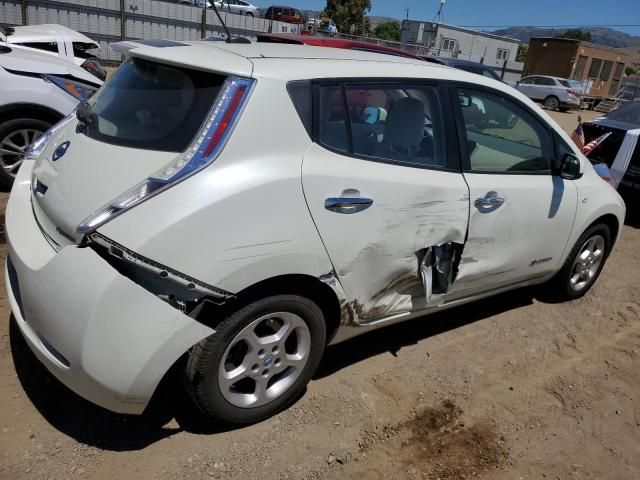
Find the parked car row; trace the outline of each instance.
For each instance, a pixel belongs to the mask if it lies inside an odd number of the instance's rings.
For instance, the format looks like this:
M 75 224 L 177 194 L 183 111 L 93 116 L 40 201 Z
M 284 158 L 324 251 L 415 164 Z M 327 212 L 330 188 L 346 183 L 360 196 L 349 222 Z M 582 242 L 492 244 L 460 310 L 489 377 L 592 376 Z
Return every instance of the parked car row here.
M 596 281 L 621 231 L 626 207 L 613 187 L 602 181 L 565 132 L 524 95 L 494 79 L 392 53 L 384 56 L 347 45 L 337 48 L 267 42 L 245 43 L 131 40 L 113 46 L 128 57 L 103 88 L 31 145 L 17 174 L 5 216 L 9 251 L 5 274 L 9 300 L 18 326 L 35 355 L 60 381 L 85 398 L 115 412 L 141 414 L 168 371 L 182 373 L 174 388 L 184 384 L 195 404 L 210 418 L 237 423 L 253 423 L 276 413 L 297 400 L 314 374 L 327 346 L 373 329 L 527 285 L 543 285 L 557 298 L 567 300 L 583 296 Z M 67 112 L 79 99 L 66 92 L 92 84 L 85 70 L 69 84 L 74 65 L 52 56 L 27 52 L 51 61 L 51 74 L 33 74 L 33 67 L 20 66 L 28 53 L 9 49 L 0 55 L 1 88 L 17 79 L 70 96 Z

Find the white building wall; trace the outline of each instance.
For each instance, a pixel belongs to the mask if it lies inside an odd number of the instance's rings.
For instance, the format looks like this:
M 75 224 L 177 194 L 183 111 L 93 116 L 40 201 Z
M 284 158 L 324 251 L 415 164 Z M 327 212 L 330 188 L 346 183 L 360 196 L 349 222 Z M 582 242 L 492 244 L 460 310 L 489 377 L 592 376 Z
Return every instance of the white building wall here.
M 479 34 L 469 31 L 463 31 L 440 25 L 436 36 L 435 49 L 440 49 L 439 55 L 444 56 L 454 56 L 457 54 L 458 58 L 480 62 L 493 67 L 501 67 L 505 60 L 497 57 L 499 49 L 508 51 L 507 62 L 515 62 L 517 56 L 518 44 L 516 41 L 511 41 Z M 451 48 L 452 40 L 457 44 L 457 52 L 450 50 L 446 50 L 442 47 Z

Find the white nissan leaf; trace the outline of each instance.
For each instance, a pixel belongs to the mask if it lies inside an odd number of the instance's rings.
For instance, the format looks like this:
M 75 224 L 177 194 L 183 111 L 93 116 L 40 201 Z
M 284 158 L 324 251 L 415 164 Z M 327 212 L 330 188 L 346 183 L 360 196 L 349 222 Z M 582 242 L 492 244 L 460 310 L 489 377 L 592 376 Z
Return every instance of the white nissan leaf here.
M 142 413 L 163 378 L 172 367 L 182 368 L 191 397 L 204 414 L 229 422 L 248 423 L 268 417 L 295 401 L 315 373 L 326 346 L 379 327 L 437 311 L 522 286 L 542 284 L 558 298 L 570 300 L 584 295 L 596 280 L 621 231 L 626 207 L 614 189 L 600 178 L 564 132 L 543 111 L 522 94 L 497 81 L 455 69 L 399 57 L 301 45 L 157 41 L 119 43 L 128 59 L 98 93 L 33 144 L 17 175 L 5 217 L 10 248 L 6 268 L 10 302 L 17 324 L 37 357 L 57 378 L 84 398 L 115 412 Z

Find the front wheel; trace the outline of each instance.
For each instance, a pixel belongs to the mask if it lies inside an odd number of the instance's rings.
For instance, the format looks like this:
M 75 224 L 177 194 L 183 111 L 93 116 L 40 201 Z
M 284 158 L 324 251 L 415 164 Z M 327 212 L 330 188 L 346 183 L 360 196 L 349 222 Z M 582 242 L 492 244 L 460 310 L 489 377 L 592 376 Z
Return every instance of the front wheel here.
M 246 15 L 248 17 L 254 17 L 254 14 L 251 12 L 247 12 Z
M 0 183 L 7 187 L 11 186 L 16 175 L 23 161 L 27 148 L 48 129 L 50 128 L 51 124 L 45 121 L 28 118 L 20 118 L 7 121 L 0 125 Z
M 578 240 L 571 251 L 562 269 L 547 285 L 547 291 L 554 298 L 560 300 L 570 300 L 579 298 L 586 294 L 593 285 L 600 274 L 610 251 L 611 235 L 609 228 L 604 224 L 598 224 L 588 229 Z
M 254 302 L 236 311 L 217 326 L 215 333 L 194 347 L 187 362 L 186 375 L 190 394 L 201 411 L 212 418 L 234 423 L 252 423 L 271 416 L 292 403 L 302 392 L 319 365 L 324 350 L 326 338 L 326 327 L 322 312 L 316 304 L 304 297 L 293 295 L 278 295 Z

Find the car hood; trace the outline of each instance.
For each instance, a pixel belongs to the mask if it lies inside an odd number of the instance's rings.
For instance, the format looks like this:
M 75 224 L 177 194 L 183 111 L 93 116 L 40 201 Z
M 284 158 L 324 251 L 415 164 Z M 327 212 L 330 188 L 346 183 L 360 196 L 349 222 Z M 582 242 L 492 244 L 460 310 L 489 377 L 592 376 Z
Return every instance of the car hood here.
M 631 130 L 640 128 L 640 125 L 632 123 L 619 121 L 606 117 L 601 117 L 596 119 L 589 122 L 585 122 L 585 124 L 591 124 L 621 130 Z
M 10 71 L 15 71 L 25 73 L 41 74 L 64 75 L 69 75 L 81 80 L 98 86 L 102 85 L 102 82 L 82 68 L 66 60 L 59 57 L 24 49 L 11 45 L 10 52 L 0 54 L 0 67 Z

